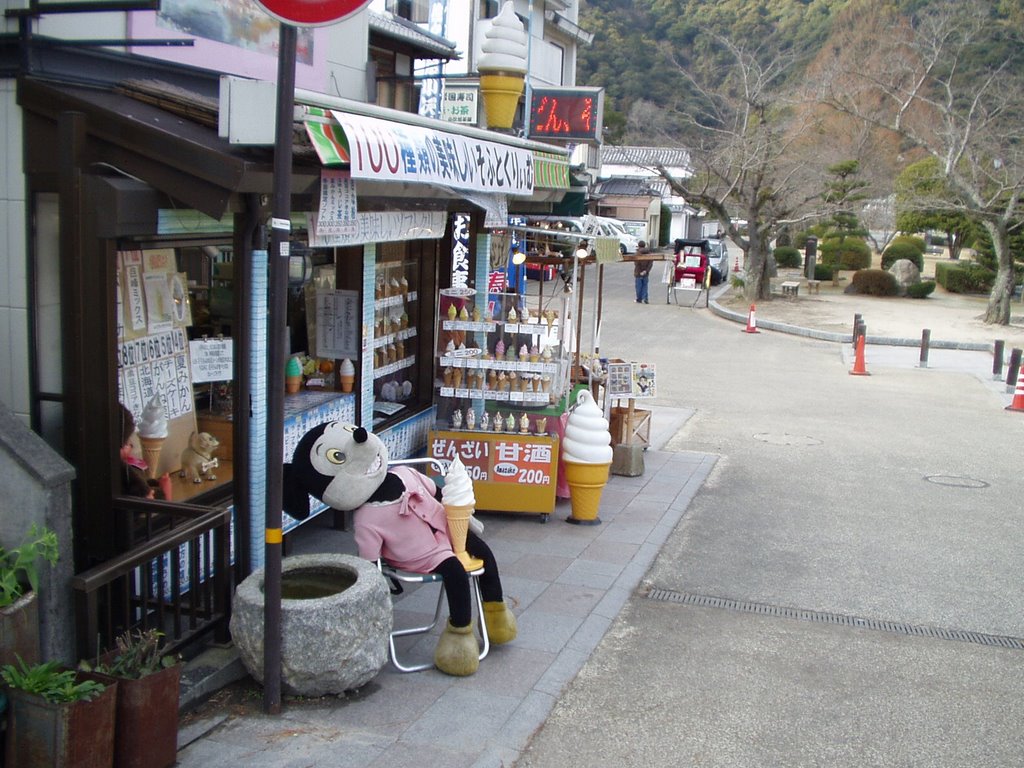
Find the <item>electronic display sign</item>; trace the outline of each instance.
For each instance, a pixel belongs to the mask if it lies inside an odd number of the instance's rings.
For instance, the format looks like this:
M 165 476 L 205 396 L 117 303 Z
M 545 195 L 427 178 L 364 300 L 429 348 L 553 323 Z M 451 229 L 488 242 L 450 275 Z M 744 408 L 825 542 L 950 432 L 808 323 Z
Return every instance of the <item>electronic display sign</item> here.
M 528 130 L 528 137 L 540 139 L 563 139 L 569 141 L 599 141 L 603 122 L 603 102 L 604 90 L 600 88 L 559 88 L 535 88 L 531 90 L 530 116 Z

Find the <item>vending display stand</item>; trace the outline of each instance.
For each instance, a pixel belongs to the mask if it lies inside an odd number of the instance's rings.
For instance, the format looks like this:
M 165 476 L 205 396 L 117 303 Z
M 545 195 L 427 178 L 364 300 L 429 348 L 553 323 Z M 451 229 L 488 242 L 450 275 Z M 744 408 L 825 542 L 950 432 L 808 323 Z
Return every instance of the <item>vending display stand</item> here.
M 519 294 L 491 294 L 483 307 L 477 305 L 477 293 L 464 289 L 445 289 L 438 300 L 436 376 L 436 429 L 429 434 L 428 456 L 450 460 L 458 455 L 471 473 L 477 498 L 477 509 L 535 514 L 545 521 L 554 508 L 562 414 L 569 375 L 568 318 L 565 297 L 553 296 L 544 307 L 529 308 Z

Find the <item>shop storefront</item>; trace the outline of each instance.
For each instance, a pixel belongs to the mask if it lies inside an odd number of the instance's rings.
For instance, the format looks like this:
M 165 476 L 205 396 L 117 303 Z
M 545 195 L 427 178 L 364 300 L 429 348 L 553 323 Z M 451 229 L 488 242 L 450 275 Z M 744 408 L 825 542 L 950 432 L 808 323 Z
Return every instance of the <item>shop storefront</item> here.
M 79 471 L 75 497 L 76 569 L 92 567 L 135 545 L 140 534 L 132 511 L 231 509 L 231 556 L 240 577 L 262 562 L 261 423 L 267 387 L 291 387 L 285 399 L 285 457 L 310 425 L 339 418 L 373 428 L 398 459 L 426 451 L 430 429 L 437 427 L 445 365 L 441 302 L 451 283 L 456 241 L 468 243 L 465 290 L 485 307 L 492 246 L 487 224 L 507 220 L 509 209 L 543 210 L 561 198 L 569 184 L 566 154 L 554 148 L 340 100 L 307 100 L 297 124 L 292 186 L 288 371 L 266 371 L 266 238 L 273 163 L 269 149 L 234 146 L 217 136 L 216 104 L 150 84 L 102 90 L 24 78 L 17 91 L 25 116 L 26 179 L 38 222 L 34 232 L 37 263 L 48 251 L 60 281 L 35 281 L 54 295 L 53 325 L 37 328 L 38 343 L 60 346 L 65 388 L 52 412 L 41 416 Z M 145 434 L 132 438 L 135 457 L 146 461 L 157 500 L 132 497 L 124 491 L 122 403 Z M 545 364 L 562 376 L 561 367 L 528 359 L 542 338 L 536 333 L 526 351 L 531 394 L 517 390 L 515 402 L 539 398 Z M 149 432 L 154 402 L 168 427 Z M 532 420 L 530 434 L 547 433 Z M 285 531 L 301 523 L 286 517 Z

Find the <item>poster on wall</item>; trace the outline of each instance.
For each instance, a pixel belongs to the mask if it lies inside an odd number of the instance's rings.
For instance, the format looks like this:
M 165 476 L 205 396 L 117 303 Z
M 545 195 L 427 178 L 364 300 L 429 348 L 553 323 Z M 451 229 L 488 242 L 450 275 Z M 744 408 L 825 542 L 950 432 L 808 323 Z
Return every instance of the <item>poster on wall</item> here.
M 125 251 L 118 254 L 118 328 L 117 353 L 118 398 L 140 425 L 147 406 L 157 400 L 167 420 L 168 434 L 158 453 L 157 475 L 180 469 L 180 457 L 197 425 L 195 415 L 190 353 L 186 329 L 192 321 L 186 285 L 186 276 L 178 272 L 173 249 L 154 249 L 146 251 Z

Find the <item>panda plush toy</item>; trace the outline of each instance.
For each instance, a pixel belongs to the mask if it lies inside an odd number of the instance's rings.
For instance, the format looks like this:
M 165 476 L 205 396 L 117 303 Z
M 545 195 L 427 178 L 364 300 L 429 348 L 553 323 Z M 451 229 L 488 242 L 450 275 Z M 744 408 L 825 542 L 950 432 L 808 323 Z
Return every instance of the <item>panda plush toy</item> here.
M 435 649 L 434 664 L 445 673 L 461 676 L 472 675 L 479 666 L 479 651 L 473 631 L 471 594 L 468 574 L 452 549 L 440 488 L 427 476 L 405 465 L 389 469 L 387 448 L 379 438 L 362 427 L 334 422 L 316 426 L 302 437 L 289 464 L 284 465 L 283 488 L 283 510 L 297 520 L 309 515 L 309 495 L 337 510 L 354 512 L 355 540 L 361 557 L 374 561 L 380 558 L 397 569 L 442 575 L 450 616 Z M 485 569 L 479 580 L 489 641 L 495 645 L 509 642 L 517 636 L 516 620 L 505 602 L 494 554 L 476 532 L 470 530 L 465 544 L 468 554 L 483 561 Z

